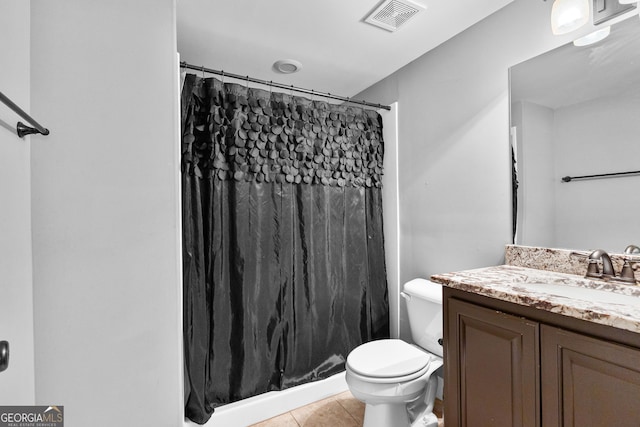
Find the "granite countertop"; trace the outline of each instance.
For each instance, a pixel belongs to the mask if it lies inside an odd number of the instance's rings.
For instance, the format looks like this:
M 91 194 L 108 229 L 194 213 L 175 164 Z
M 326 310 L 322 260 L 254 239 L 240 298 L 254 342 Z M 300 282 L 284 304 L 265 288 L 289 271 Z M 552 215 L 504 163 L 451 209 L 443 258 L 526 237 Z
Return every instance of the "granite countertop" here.
M 586 279 L 578 275 L 534 269 L 520 266 L 502 265 L 458 272 L 433 275 L 430 280 L 448 287 L 506 301 L 592 322 L 640 333 L 640 286 L 629 285 Z M 571 297 L 562 296 L 553 289 L 557 285 L 571 287 Z M 615 301 L 606 301 L 610 293 L 629 296 L 620 298 L 616 295 L 611 295 Z M 607 294 L 589 291 L 589 289 L 607 292 Z M 588 288 L 583 291 L 578 288 Z

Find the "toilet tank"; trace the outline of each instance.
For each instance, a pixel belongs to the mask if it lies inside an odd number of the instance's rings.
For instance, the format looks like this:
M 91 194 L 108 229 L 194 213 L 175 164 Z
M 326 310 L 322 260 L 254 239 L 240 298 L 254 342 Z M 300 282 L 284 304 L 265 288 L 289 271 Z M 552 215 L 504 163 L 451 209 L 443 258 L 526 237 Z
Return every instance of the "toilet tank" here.
M 402 295 L 406 299 L 410 329 L 414 343 L 426 350 L 441 357 L 443 356 L 443 347 L 438 341 L 442 339 L 443 333 L 442 292 L 442 285 L 423 279 L 415 279 L 405 283 Z

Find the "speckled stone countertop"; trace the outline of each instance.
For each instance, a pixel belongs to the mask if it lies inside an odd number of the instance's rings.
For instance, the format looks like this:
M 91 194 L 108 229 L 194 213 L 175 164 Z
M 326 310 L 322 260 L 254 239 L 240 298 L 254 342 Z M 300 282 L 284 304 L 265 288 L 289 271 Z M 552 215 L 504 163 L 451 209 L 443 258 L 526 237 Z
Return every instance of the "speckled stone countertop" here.
M 577 275 L 510 265 L 502 265 L 458 272 L 433 275 L 431 280 L 448 287 L 510 302 L 605 325 L 640 333 L 640 286 L 628 285 L 586 279 Z M 606 298 L 602 298 L 586 289 L 578 292 L 578 296 L 569 297 L 560 295 L 552 290 L 545 289 L 545 285 L 560 285 L 570 287 L 586 288 L 627 295 L 623 302 L 605 302 Z
M 587 258 L 591 250 L 585 251 L 514 245 L 506 245 L 505 254 L 505 265 L 518 266 L 583 276 L 587 270 Z M 639 260 L 638 256 L 610 253 L 610 257 L 615 270 L 619 272 L 625 259 L 634 260 Z M 636 280 L 640 280 L 640 271 L 635 271 Z

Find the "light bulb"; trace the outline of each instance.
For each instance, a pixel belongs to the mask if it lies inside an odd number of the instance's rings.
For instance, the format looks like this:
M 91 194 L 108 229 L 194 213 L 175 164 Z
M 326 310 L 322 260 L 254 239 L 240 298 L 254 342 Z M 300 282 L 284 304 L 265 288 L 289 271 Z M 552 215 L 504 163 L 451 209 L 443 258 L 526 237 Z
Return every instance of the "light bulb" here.
M 552 7 L 551 20 L 552 32 L 557 35 L 564 34 L 576 30 L 588 22 L 589 16 L 589 0 L 555 0 Z

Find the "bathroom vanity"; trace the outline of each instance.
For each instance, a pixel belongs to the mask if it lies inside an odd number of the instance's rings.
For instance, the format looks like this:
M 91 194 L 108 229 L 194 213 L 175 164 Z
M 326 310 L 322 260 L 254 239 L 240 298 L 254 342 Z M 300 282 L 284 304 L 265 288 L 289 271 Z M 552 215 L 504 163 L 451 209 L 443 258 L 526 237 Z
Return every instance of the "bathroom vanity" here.
M 506 265 L 431 276 L 433 281 L 443 284 L 445 381 L 444 398 L 444 413 L 446 426 L 580 426 L 640 426 L 640 287 L 587 279 L 577 274 L 543 270 L 534 261 L 533 266 Z M 587 268 L 584 259 L 572 268 Z M 555 262 L 546 262 L 543 268 L 551 269 Z M 506 260 L 515 265 L 513 253 Z M 569 253 L 561 255 L 574 262 Z M 521 251 L 521 246 L 506 250 Z

